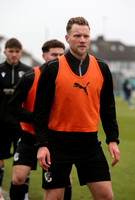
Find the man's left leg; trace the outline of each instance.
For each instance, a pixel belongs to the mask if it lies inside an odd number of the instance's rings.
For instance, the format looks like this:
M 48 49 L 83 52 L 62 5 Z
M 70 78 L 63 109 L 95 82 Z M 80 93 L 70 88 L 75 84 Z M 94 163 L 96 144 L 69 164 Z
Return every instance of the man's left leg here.
M 83 153 L 82 158 L 80 158 L 80 163 L 79 160 L 76 164 L 80 185 L 87 185 L 93 196 L 94 200 L 112 200 L 113 198 L 113 194 L 111 184 L 111 179 L 110 175 L 109 168 L 107 161 L 102 149 L 100 140 L 96 142 L 92 144 L 94 145 L 91 144 L 91 148 L 87 145 L 84 152 Z
M 112 190 L 111 181 L 100 181 L 102 182 L 97 182 L 87 183 L 87 185 L 93 196 L 94 200 L 113 200 L 113 194 Z

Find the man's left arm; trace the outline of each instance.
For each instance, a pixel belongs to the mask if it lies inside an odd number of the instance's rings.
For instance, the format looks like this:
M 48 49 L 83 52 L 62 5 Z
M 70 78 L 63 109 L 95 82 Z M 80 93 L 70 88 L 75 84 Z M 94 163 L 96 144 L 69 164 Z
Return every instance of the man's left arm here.
M 119 145 L 115 142 L 110 142 L 108 146 L 108 147 L 110 154 L 111 158 L 115 160 L 112 162 L 112 167 L 116 166 L 115 165 L 115 163 L 116 165 L 119 160 L 120 152 L 118 146 Z
M 115 101 L 113 91 L 113 82 L 111 73 L 107 65 L 104 65 L 104 69 L 102 72 L 104 79 L 103 87 L 101 92 L 100 99 L 100 115 L 104 131 L 105 131 L 106 137 L 106 142 L 108 145 L 108 147 L 111 157 L 115 159 L 112 164 L 113 167 L 119 160 L 119 154 L 120 154 L 118 146 L 119 142 L 119 138 L 118 140 L 119 135 L 119 131 L 117 122 L 116 117 L 116 112 Z

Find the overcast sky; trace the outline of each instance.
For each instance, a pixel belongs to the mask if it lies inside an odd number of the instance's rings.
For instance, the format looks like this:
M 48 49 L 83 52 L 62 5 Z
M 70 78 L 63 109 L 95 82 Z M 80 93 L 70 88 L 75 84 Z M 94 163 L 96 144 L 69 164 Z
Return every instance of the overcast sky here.
M 33 55 L 37 59 L 43 62 L 41 48 L 44 42 L 49 39 L 58 39 L 62 41 L 67 46 L 65 39 L 66 30 L 65 29 L 68 20 L 72 17 L 82 16 L 86 18 L 90 24 L 91 30 L 91 39 L 96 39 L 100 35 L 104 35 L 106 40 L 118 40 L 127 45 L 135 45 L 135 22 L 134 24 L 135 16 L 135 0 L 70 0 L 7 0 L 0 0 L 0 35 L 5 37 L 8 39 L 12 37 L 15 37 L 20 40 L 23 45 L 23 49 L 27 51 Z

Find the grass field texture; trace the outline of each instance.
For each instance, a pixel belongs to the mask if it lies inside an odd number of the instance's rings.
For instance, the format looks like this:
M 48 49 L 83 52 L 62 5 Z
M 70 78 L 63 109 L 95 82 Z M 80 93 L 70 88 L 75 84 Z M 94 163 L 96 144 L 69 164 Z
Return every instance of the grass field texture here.
M 108 147 L 105 142 L 105 135 L 102 128 L 101 123 L 99 125 L 99 138 L 102 142 L 102 146 L 105 154 L 107 158 L 110 168 L 111 175 L 112 179 L 112 184 L 114 195 L 114 200 L 135 200 L 135 109 L 130 109 L 128 105 L 122 98 L 118 97 L 116 97 L 116 104 L 117 120 L 119 125 L 120 139 L 119 150 L 120 148 L 120 160 L 118 164 L 114 167 L 111 167 L 112 159 L 111 159 L 109 154 Z M 29 193 L 29 200 L 43 200 L 43 190 L 41 187 L 41 169 L 38 164 L 38 169 L 35 171 L 31 171 L 31 175 Z M 75 200 L 92 200 L 92 197 L 87 187 L 86 186 L 80 187 L 79 184 L 75 167 L 73 165 L 72 174 L 73 183 L 72 192 L 72 199 Z M 5 160 L 5 171 L 3 183 L 3 189 L 8 192 L 9 190 L 11 180 L 12 164 L 12 157 L 11 159 Z M 135 105 L 135 99 L 133 99 L 134 103 Z

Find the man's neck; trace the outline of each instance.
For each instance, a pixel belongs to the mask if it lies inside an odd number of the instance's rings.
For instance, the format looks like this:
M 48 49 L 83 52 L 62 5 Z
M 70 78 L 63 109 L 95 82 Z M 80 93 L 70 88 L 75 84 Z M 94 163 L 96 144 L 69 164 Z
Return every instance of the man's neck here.
M 18 65 L 18 61 L 17 63 L 12 63 L 7 60 L 7 63 L 12 66 L 17 66 Z
M 70 53 L 76 58 L 81 61 L 85 60 L 87 53 L 81 56 L 82 55 L 79 55 L 71 50 L 70 49 Z

